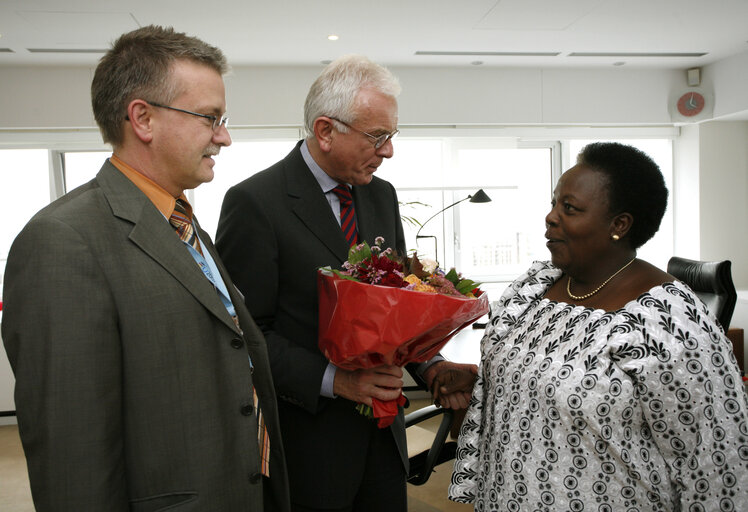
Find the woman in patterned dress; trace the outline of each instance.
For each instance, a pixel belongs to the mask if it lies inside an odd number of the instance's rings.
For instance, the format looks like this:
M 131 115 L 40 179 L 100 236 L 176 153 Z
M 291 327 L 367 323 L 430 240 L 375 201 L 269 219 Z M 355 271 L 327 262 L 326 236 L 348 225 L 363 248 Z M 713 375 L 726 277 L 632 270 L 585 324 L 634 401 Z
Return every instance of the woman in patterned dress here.
M 460 437 L 449 495 L 455 501 L 475 504 L 476 511 L 688 511 L 748 511 L 748 405 L 730 343 L 715 318 L 689 288 L 647 262 L 636 258 L 636 250 L 656 233 L 667 204 L 667 191 L 658 166 L 646 155 L 633 147 L 610 143 L 594 143 L 582 149 L 575 166 L 561 176 L 545 223 L 551 262 L 537 262 L 505 291 L 493 312 L 481 345 L 482 361 Z M 442 380 L 442 393 L 468 388 L 472 383 Z

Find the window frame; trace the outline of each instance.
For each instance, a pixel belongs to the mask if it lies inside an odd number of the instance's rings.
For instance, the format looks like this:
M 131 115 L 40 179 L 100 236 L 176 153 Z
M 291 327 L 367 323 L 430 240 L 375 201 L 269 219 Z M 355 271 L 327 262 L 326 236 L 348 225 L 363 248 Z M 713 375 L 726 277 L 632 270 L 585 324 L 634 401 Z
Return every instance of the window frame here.
M 395 144 L 400 140 L 411 138 L 432 138 L 451 139 L 454 146 L 467 147 L 489 141 L 493 147 L 549 148 L 551 152 L 551 191 L 564 171 L 569 168 L 574 157 L 569 150 L 570 141 L 574 139 L 620 140 L 657 138 L 670 140 L 674 143 L 680 134 L 679 128 L 672 126 L 605 126 L 601 127 L 477 126 L 443 125 L 419 126 L 399 126 L 401 132 Z M 68 152 L 111 151 L 110 145 L 103 143 L 98 130 L 91 128 L 82 129 L 28 130 L 0 129 L 0 149 L 47 149 L 49 157 L 50 202 L 66 194 L 64 156 Z M 293 139 L 298 140 L 304 137 L 303 129 L 299 126 L 256 127 L 244 126 L 232 126 L 230 132 L 234 142 Z M 449 209 L 442 217 L 443 226 L 440 246 L 445 248 L 445 266 L 458 260 L 454 238 L 456 224 L 459 220 L 459 209 Z M 461 187 L 430 187 L 442 193 L 443 205 L 448 205 L 449 193 Z M 672 236 L 672 246 L 676 245 L 677 233 L 674 229 Z M 187 198 L 194 201 L 194 193 L 191 189 L 187 193 Z M 448 149 L 443 149 L 442 159 L 447 157 Z M 676 169 L 673 167 L 673 183 L 676 179 Z M 671 190 L 671 209 L 674 198 Z M 447 246 L 451 250 L 446 254 Z

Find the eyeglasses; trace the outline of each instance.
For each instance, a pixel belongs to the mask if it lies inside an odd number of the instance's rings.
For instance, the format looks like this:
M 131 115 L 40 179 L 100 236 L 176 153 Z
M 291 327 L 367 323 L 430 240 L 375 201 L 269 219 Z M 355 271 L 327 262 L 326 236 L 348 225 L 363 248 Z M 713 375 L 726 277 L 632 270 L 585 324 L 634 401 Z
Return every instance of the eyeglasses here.
M 363 131 L 355 128 L 349 124 L 341 120 L 330 116 L 326 116 L 332 119 L 357 132 L 365 135 L 371 139 L 376 150 L 380 148 L 399 133 L 399 130 L 397 129 L 390 133 L 386 133 L 378 136 L 373 135 Z
M 212 128 L 214 132 L 217 132 L 221 126 L 228 128 L 228 116 L 224 114 L 223 116 L 219 117 L 212 115 L 202 114 L 198 113 L 153 102 L 147 100 L 143 100 L 147 103 L 152 106 L 176 111 L 208 119 L 212 121 Z

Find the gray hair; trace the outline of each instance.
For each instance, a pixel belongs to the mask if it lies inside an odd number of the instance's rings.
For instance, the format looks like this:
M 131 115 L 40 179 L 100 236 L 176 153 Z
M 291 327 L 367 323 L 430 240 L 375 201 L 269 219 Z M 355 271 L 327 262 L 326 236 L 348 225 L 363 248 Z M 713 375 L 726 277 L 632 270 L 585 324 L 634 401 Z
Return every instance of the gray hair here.
M 177 85 L 170 77 L 171 67 L 176 60 L 187 60 L 208 66 L 222 75 L 226 74 L 229 68 L 225 57 L 221 50 L 198 39 L 176 31 L 172 28 L 151 25 L 134 30 L 119 37 L 108 52 L 101 58 L 95 72 L 91 87 L 93 113 L 105 141 L 116 147 L 122 143 L 124 138 L 123 123 L 127 116 L 127 107 L 132 100 L 138 98 L 168 105 L 179 93 Z
M 347 55 L 335 60 L 326 67 L 312 85 L 306 99 L 304 109 L 305 130 L 307 136 L 313 136 L 313 126 L 315 119 L 321 116 L 330 116 L 352 124 L 355 120 L 354 106 L 357 94 L 363 89 L 373 89 L 385 95 L 395 97 L 400 93 L 401 88 L 397 79 L 388 69 L 371 61 L 367 57 L 356 55 Z M 342 131 L 348 131 L 345 127 L 338 124 L 338 128 Z

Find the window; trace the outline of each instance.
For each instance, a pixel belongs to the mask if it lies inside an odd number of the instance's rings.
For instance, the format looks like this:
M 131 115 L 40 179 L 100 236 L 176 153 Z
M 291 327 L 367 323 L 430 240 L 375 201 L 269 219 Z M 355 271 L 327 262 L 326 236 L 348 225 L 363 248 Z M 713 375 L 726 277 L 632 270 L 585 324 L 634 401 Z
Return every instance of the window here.
M 64 162 L 64 174 L 65 192 L 68 192 L 79 186 L 84 184 L 94 178 L 101 168 L 105 160 L 111 156 L 112 151 L 89 151 L 85 152 L 66 152 L 63 154 Z
M 400 199 L 408 249 L 415 249 L 421 255 L 437 259 L 444 268 L 455 267 L 465 275 L 489 284 L 501 291 L 506 283 L 528 268 L 535 259 L 547 259 L 544 235 L 544 217 L 548 209 L 553 173 L 553 143 L 544 143 L 526 147 L 499 138 L 455 138 L 411 139 L 405 136 L 396 141 L 394 158 L 382 165 L 377 175 L 395 184 Z M 481 188 L 492 200 L 488 203 L 472 203 L 466 199 Z M 430 237 L 415 239 L 420 227 L 420 235 Z M 459 205 L 449 206 L 460 200 Z
M 222 149 L 216 160 L 214 180 L 185 193 L 193 206 L 201 226 L 214 238 L 224 195 L 228 188 L 245 179 L 254 173 L 261 171 L 284 157 L 295 145 L 297 139 L 234 142 L 231 146 Z M 95 177 L 105 160 L 111 156 L 111 151 L 64 152 L 65 191 L 70 191 Z
M 50 199 L 50 179 L 48 153 L 46 149 L 10 149 L 0 151 L 0 226 L 0 301 L 2 296 L 3 277 L 8 254 L 13 241 L 23 227 L 36 212 L 49 203 Z
M 222 148 L 220 154 L 215 158 L 216 164 L 214 168 L 215 173 L 213 181 L 201 185 L 192 191 L 191 201 L 201 226 L 205 230 L 214 238 L 220 214 L 220 210 L 225 193 L 229 188 L 256 173 L 265 169 L 285 157 L 293 148 L 298 139 L 287 139 L 285 140 L 263 140 L 239 142 L 234 142 L 231 146 Z
M 594 139 L 570 138 L 552 140 L 536 139 L 537 131 L 526 139 L 488 136 L 481 130 L 430 129 L 426 134 L 405 128 L 402 135 L 394 141 L 395 155 L 381 166 L 376 176 L 391 182 L 397 189 L 408 249 L 438 260 L 446 269 L 453 266 L 468 276 L 485 283 L 483 287 L 497 298 L 507 283 L 529 267 L 532 261 L 548 259 L 544 236 L 544 219 L 549 209 L 551 193 L 561 171 L 561 153 L 572 162 L 581 148 Z M 27 220 L 51 199 L 92 179 L 112 151 L 9 149 L 0 151 L 0 168 L 7 170 L 24 169 L 23 173 L 0 175 L 0 211 L 5 215 L 0 230 L 0 270 L 3 270 L 10 244 Z M 238 128 L 232 145 L 222 150 L 216 161 L 214 180 L 186 193 L 203 228 L 214 238 L 224 194 L 228 188 L 283 158 L 298 141 L 298 129 L 253 130 Z M 673 252 L 673 214 L 669 206 L 658 234 L 639 251 L 639 256 L 663 269 Z M 672 190 L 672 141 L 667 135 L 639 140 L 627 132 L 622 142 L 638 147 L 654 158 L 662 169 L 668 188 Z M 466 199 L 480 188 L 492 199 L 490 203 L 472 203 Z M 415 239 L 420 228 L 423 238 Z M 563 170 L 574 165 L 566 162 Z
M 544 219 L 550 207 L 550 199 L 561 170 L 560 155 L 562 147 L 572 162 L 582 147 L 593 140 L 574 139 L 563 141 L 514 142 L 499 138 L 477 137 L 455 137 L 411 138 L 406 134 L 395 142 L 395 157 L 383 164 L 378 175 L 394 184 L 398 191 L 408 247 L 427 257 L 435 257 L 446 268 L 454 266 L 466 275 L 482 281 L 499 294 L 508 282 L 527 269 L 534 260 L 545 260 L 549 258 L 544 236 Z M 639 256 L 664 269 L 673 247 L 673 209 L 669 207 L 657 235 L 640 249 Z M 672 140 L 662 137 L 647 139 L 627 139 L 620 142 L 638 147 L 652 157 L 662 169 L 668 189 L 672 191 Z M 479 189 L 483 189 L 493 200 L 489 203 L 478 204 L 462 201 Z M 420 233 L 423 238 L 416 239 L 420 224 L 425 223 Z

